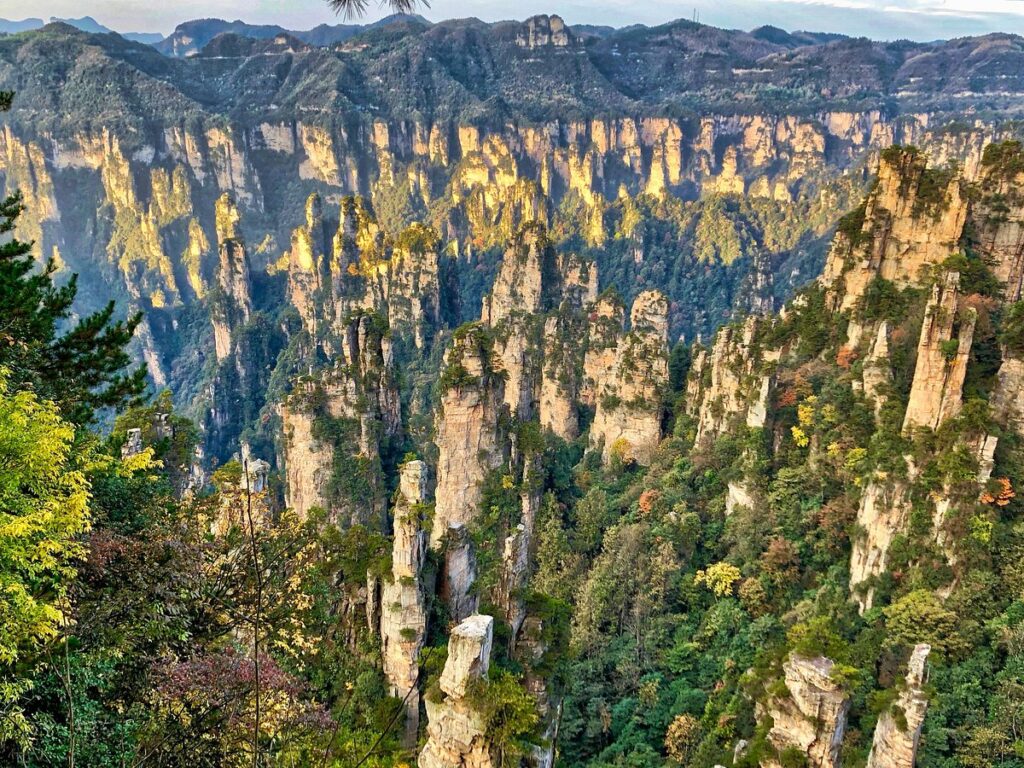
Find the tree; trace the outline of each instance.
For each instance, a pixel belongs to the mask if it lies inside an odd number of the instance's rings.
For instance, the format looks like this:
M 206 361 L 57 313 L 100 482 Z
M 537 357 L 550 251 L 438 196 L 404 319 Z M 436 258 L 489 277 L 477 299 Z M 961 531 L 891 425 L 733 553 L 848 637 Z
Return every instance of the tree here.
M 141 320 L 141 313 L 122 321 L 114 321 L 115 303 L 110 301 L 104 309 L 81 319 L 61 336 L 59 327 L 70 318 L 78 284 L 74 275 L 63 288 L 54 285 L 53 276 L 58 267 L 52 258 L 39 271 L 31 252 L 33 245 L 13 238 L 0 247 L 0 365 L 8 369 L 7 377 L 13 389 L 33 389 L 42 399 L 55 401 L 65 418 L 78 425 L 89 423 L 99 408 L 120 406 L 138 398 L 145 388 L 145 367 L 139 366 L 125 373 L 131 361 L 125 349 Z M 11 234 L 24 208 L 20 193 L 15 192 L 0 202 L 0 234 Z
M 682 714 L 675 717 L 668 727 L 664 742 L 666 751 L 671 759 L 681 764 L 686 763 L 693 749 L 699 741 L 700 731 L 699 721 L 692 714 Z
M 328 0 L 328 5 L 337 13 L 348 19 L 363 16 L 368 6 L 368 0 Z M 380 7 L 388 7 L 395 13 L 409 13 L 418 5 L 417 0 L 381 0 Z M 426 0 L 422 0 L 422 4 L 426 7 L 430 7 Z
M 17 663 L 56 635 L 64 616 L 61 603 L 74 573 L 73 560 L 83 552 L 76 538 L 88 528 L 88 484 L 82 471 L 72 464 L 73 426 L 62 420 L 56 408 L 30 391 L 9 392 L 6 372 L 0 367 L 0 671 L 0 742 L 26 737 L 29 726 L 15 702 L 32 683 Z

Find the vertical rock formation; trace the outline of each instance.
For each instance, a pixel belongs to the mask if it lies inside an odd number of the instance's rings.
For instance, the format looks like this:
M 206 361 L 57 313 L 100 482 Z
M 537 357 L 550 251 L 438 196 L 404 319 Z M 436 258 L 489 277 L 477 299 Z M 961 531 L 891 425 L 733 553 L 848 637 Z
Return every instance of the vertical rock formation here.
M 928 644 L 918 644 L 914 649 L 908 663 L 905 688 L 901 690 L 894 703 L 880 716 L 875 730 L 872 747 L 867 762 L 867 768 L 914 768 L 921 731 L 928 706 L 928 699 L 924 689 L 927 679 L 927 659 L 931 649 Z
M 956 251 L 963 232 L 968 210 L 968 200 L 963 190 L 961 179 L 955 175 L 927 168 L 926 158 L 915 150 L 895 148 L 884 151 L 879 162 L 878 181 L 862 208 L 842 220 L 827 258 L 821 282 L 828 292 L 829 304 L 836 311 L 848 310 L 857 306 L 869 283 L 876 278 L 888 280 L 900 287 L 919 285 L 927 279 L 926 268 L 943 262 Z
M 1019 192 L 1024 186 L 1024 176 L 1013 162 L 1020 147 L 993 144 L 987 148 L 982 161 L 982 169 L 978 184 L 980 195 L 971 208 L 971 220 L 974 226 L 978 250 L 1004 287 L 1004 299 L 1009 302 L 1021 300 L 1024 286 L 1024 201 Z
M 664 295 L 656 291 L 648 291 L 637 295 L 631 311 L 630 330 L 619 339 L 612 371 L 597 382 L 595 418 L 591 428 L 591 445 L 603 447 L 603 456 L 606 461 L 615 453 L 643 464 L 648 464 L 661 438 L 661 412 L 663 393 L 668 380 L 667 314 L 669 305 Z
M 442 391 L 440 406 L 437 416 L 435 441 L 438 451 L 435 515 L 431 532 L 431 547 L 438 548 L 447 541 L 445 568 L 446 594 L 452 616 L 461 619 L 475 608 L 475 598 L 470 595 L 475 569 L 468 526 L 477 516 L 482 492 L 481 485 L 488 474 L 502 465 L 507 457 L 506 421 L 508 412 L 504 402 L 504 384 L 502 372 L 497 369 L 490 331 L 480 324 L 471 324 L 456 331 L 450 348 L 446 353 L 440 385 Z
M 452 632 L 449 639 L 448 657 L 439 682 L 440 692 L 426 697 L 428 723 L 427 730 L 428 737 L 418 761 L 419 768 L 490 768 L 494 765 L 490 753 L 490 744 L 485 731 L 486 722 L 482 713 L 474 707 L 469 694 L 474 683 L 486 679 L 493 638 L 493 617 L 474 614 L 462 621 Z
M 625 306 L 620 296 L 613 290 L 607 290 L 600 295 L 589 311 L 583 371 L 583 379 L 580 395 L 581 402 L 592 407 L 596 406 L 598 397 L 598 385 L 612 377 L 614 373 L 617 351 L 625 319 Z
M 567 441 L 574 441 L 579 435 L 579 417 L 577 401 L 581 386 L 581 340 L 586 335 L 586 323 L 582 315 L 567 310 L 563 305 L 559 312 L 547 318 L 544 325 L 543 346 L 544 351 L 539 399 L 539 418 L 542 427 L 549 429 L 557 436 Z
M 697 420 L 695 443 L 699 444 L 707 440 L 712 440 L 729 430 L 737 419 L 744 419 L 750 427 L 764 427 L 771 386 L 771 377 L 759 373 L 763 355 L 756 346 L 756 340 L 764 321 L 753 315 L 740 326 L 725 326 L 718 333 L 711 351 L 700 350 L 695 357 L 687 384 L 686 411 Z
M 516 42 L 520 47 L 534 49 L 547 46 L 558 47 L 567 47 L 573 40 L 571 34 L 561 17 L 554 15 L 539 15 L 527 19 L 522 25 L 526 28 L 517 35 Z
M 314 341 L 318 341 L 325 322 L 325 301 L 326 297 L 323 289 L 330 279 L 329 272 L 329 243 L 323 219 L 322 202 L 318 194 L 313 194 L 307 200 L 305 210 L 305 223 L 293 232 L 288 259 L 288 291 L 289 299 L 300 315 L 305 329 Z
M 959 273 L 951 272 L 934 285 L 927 307 L 917 350 L 917 361 L 904 422 L 904 430 L 920 427 L 936 428 L 945 420 L 959 413 L 964 379 L 969 358 L 977 312 L 971 308 L 959 309 L 958 304 Z
M 251 281 L 249 259 L 244 243 L 238 231 L 239 214 L 233 199 L 226 192 L 216 202 L 216 226 L 218 247 L 217 292 L 211 302 L 211 319 L 214 327 L 215 351 L 218 362 L 226 359 L 234 350 L 232 338 L 236 329 L 248 322 L 252 313 Z
M 394 510 L 394 534 L 392 554 L 392 579 L 383 587 L 380 625 L 383 667 L 393 695 L 405 701 L 405 728 L 403 742 L 407 747 L 415 747 L 419 720 L 419 695 L 417 690 L 419 654 L 422 649 L 426 633 L 427 609 L 420 576 L 426 555 L 427 541 L 421 518 L 421 508 L 427 499 L 427 466 L 421 461 L 410 461 L 401 468 L 399 489 Z
M 769 743 L 780 753 L 792 748 L 806 756 L 809 768 L 838 768 L 840 749 L 845 731 L 849 703 L 848 696 L 832 678 L 833 662 L 826 657 L 806 658 L 792 653 L 783 666 L 785 683 L 789 696 L 772 698 L 763 709 L 772 719 L 773 724 L 768 736 Z M 761 764 L 767 767 L 780 765 L 776 761 L 770 760 Z
M 878 326 L 875 337 L 870 346 L 867 355 L 864 360 L 862 378 L 863 391 L 867 397 L 874 401 L 876 415 L 880 412 L 886 401 L 885 389 L 892 383 L 893 376 L 890 358 L 889 339 L 889 322 L 884 320 Z
M 901 481 L 878 479 L 873 481 L 864 489 L 857 515 L 858 534 L 852 542 L 850 569 L 850 584 L 862 612 L 870 608 L 873 602 L 873 588 L 861 586 L 867 581 L 882 574 L 888 568 L 888 554 L 893 538 L 904 529 L 908 521 L 911 509 L 908 486 Z
M 341 523 L 381 523 L 384 505 L 381 451 L 396 439 L 401 430 L 400 400 L 395 379 L 392 348 L 385 322 L 377 315 L 361 313 L 353 316 L 344 330 L 337 363 L 316 377 L 298 381 L 295 390 L 281 406 L 283 455 L 287 480 L 286 503 L 304 517 L 314 505 L 326 509 L 331 519 Z
M 496 366 L 491 338 L 488 330 L 479 324 L 471 324 L 458 329 L 454 334 L 451 347 L 447 350 L 440 384 L 442 390 L 435 442 L 438 448 L 436 508 L 430 544 L 436 547 L 450 526 L 468 523 L 475 517 L 480 498 L 480 485 L 488 472 L 501 466 L 506 456 L 503 416 L 506 411 L 503 401 L 504 385 L 502 373 Z

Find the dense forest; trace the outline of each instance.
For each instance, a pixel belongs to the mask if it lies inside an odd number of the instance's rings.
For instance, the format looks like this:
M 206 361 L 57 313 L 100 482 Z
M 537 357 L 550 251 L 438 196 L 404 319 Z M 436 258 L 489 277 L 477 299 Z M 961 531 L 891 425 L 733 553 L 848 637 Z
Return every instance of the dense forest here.
M 0 713 L 0 764 L 16 766 L 293 766 L 462 768 L 569 767 L 1024 768 L 1024 530 L 1016 491 L 1024 481 L 1024 146 L 989 134 L 972 165 L 935 162 L 935 152 L 888 143 L 842 179 L 823 175 L 793 200 L 725 185 L 686 201 L 657 189 L 595 202 L 567 191 L 547 215 L 525 203 L 523 184 L 503 187 L 504 215 L 487 219 L 487 184 L 475 186 L 478 203 L 406 210 L 407 196 L 312 193 L 288 204 L 303 213 L 280 258 L 252 240 L 240 191 L 216 196 L 209 221 L 189 232 L 184 181 L 154 172 L 143 185 L 104 148 L 106 188 L 125 273 L 168 300 L 81 311 L 60 250 L 45 263 L 20 228 L 46 196 L 11 193 L 0 211 Z M 212 236 L 192 262 L 162 263 L 141 221 L 161 222 L 191 243 Z M 144 336 L 178 339 L 170 382 L 189 386 L 185 397 L 156 381 Z M 168 287 L 191 281 L 193 304 L 172 307 Z M 131 214 L 132 197 L 155 180 L 149 209 Z M 784 252 L 789 270 L 776 289 L 771 254 Z M 715 333 L 680 339 L 680 329 Z M 130 266 L 145 251 L 150 267 Z

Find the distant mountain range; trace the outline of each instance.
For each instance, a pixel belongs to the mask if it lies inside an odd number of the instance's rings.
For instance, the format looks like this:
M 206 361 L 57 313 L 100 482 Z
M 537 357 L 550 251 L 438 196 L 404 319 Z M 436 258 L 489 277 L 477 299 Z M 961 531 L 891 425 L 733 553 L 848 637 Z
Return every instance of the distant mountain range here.
M 410 21 L 429 26 L 430 22 L 420 15 L 396 14 L 369 24 L 322 24 L 308 30 L 290 30 L 277 25 L 255 25 L 238 20 L 200 19 L 183 22 L 168 36 L 147 32 L 119 32 L 103 25 L 90 16 L 78 18 L 50 17 L 50 23 L 64 23 L 85 32 L 96 34 L 117 33 L 127 40 L 152 45 L 167 56 L 184 57 L 197 54 L 217 36 L 226 34 L 256 40 L 264 40 L 286 35 L 312 46 L 327 46 L 344 41 L 364 31 L 400 22 Z M 47 22 L 39 18 L 12 20 L 0 18 L 0 34 L 13 34 L 42 28 Z
M 114 33 L 115 31 L 101 24 L 88 15 L 80 18 L 67 18 L 51 17 L 50 23 L 62 22 L 86 32 L 93 33 Z M 38 18 L 28 18 L 21 20 L 10 20 L 0 18 L 0 33 L 12 34 L 42 28 L 46 22 Z M 159 33 L 139 32 L 116 32 L 126 39 L 151 45 L 158 43 L 164 39 L 164 35 Z

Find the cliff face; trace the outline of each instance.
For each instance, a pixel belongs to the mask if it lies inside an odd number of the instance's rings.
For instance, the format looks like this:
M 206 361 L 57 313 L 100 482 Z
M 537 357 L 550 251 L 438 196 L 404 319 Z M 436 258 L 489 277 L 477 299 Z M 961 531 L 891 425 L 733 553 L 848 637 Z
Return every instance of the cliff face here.
M 772 698 L 766 706 L 767 713 L 772 719 L 773 725 L 767 738 L 774 748 L 781 752 L 789 748 L 794 748 L 807 757 L 807 764 L 813 768 L 838 768 L 840 749 L 845 731 L 849 701 L 847 696 L 831 676 L 835 664 L 826 657 L 806 658 L 792 654 L 783 666 L 788 697 Z M 780 764 L 769 759 L 761 765 L 775 766 Z
M 394 374 L 393 352 L 384 321 L 378 316 L 363 313 L 354 315 L 346 327 L 341 342 L 340 357 L 334 366 L 307 380 L 299 380 L 294 391 L 280 406 L 282 425 L 282 455 L 287 480 L 286 503 L 303 517 L 315 506 L 322 507 L 336 522 L 380 524 L 384 506 L 381 450 L 396 439 L 402 429 L 400 401 Z
M 427 467 L 422 461 L 410 461 L 401 468 L 398 496 L 393 510 L 394 526 L 391 581 L 385 584 L 382 591 L 380 632 L 382 641 L 381 652 L 384 673 L 390 683 L 392 695 L 405 700 L 405 719 L 404 744 L 409 747 L 415 746 L 418 732 L 420 700 L 417 686 L 419 675 L 418 662 L 426 634 L 427 614 L 426 597 L 420 577 L 426 555 L 427 539 L 421 518 L 421 508 L 427 500 Z
M 880 278 L 894 283 L 899 287 L 919 284 L 928 277 L 922 273 L 930 266 L 941 263 L 953 254 L 959 243 L 967 217 L 968 203 L 958 176 L 928 168 L 927 158 L 916 151 L 892 149 L 881 154 L 876 185 L 866 200 L 863 210 L 850 215 L 843 222 L 829 252 L 821 281 L 828 290 L 829 302 L 838 312 L 856 307 L 871 281 Z
M 905 681 L 906 687 L 899 694 L 895 702 L 882 714 L 877 723 L 867 764 L 868 768 L 914 768 L 916 761 L 918 744 L 929 701 L 924 689 L 928 679 L 927 661 L 931 648 L 926 644 L 918 644 L 914 648 L 908 663 Z
M 454 628 L 449 638 L 448 655 L 439 683 L 439 700 L 426 699 L 428 723 L 426 743 L 418 758 L 419 768 L 489 768 L 493 765 L 484 714 L 474 706 L 470 693 L 474 684 L 486 679 L 493 640 L 493 620 L 490 616 L 474 615 L 467 618 Z
M 710 352 L 700 348 L 695 356 L 687 384 L 686 403 L 687 413 L 696 419 L 696 442 L 700 443 L 723 434 L 736 425 L 738 419 L 750 427 L 764 427 L 767 404 L 772 378 L 761 370 L 762 364 L 774 356 L 761 350 L 755 344 L 755 338 L 766 325 L 757 316 L 750 316 L 742 326 L 726 326 L 717 334 Z
M 643 464 L 649 463 L 661 437 L 661 407 L 668 376 L 667 316 L 668 312 L 667 299 L 659 292 L 645 292 L 638 295 L 631 310 L 629 331 L 622 334 L 616 345 L 614 362 L 595 379 L 596 411 L 590 434 L 591 445 L 602 447 L 603 456 L 606 461 L 614 455 Z

